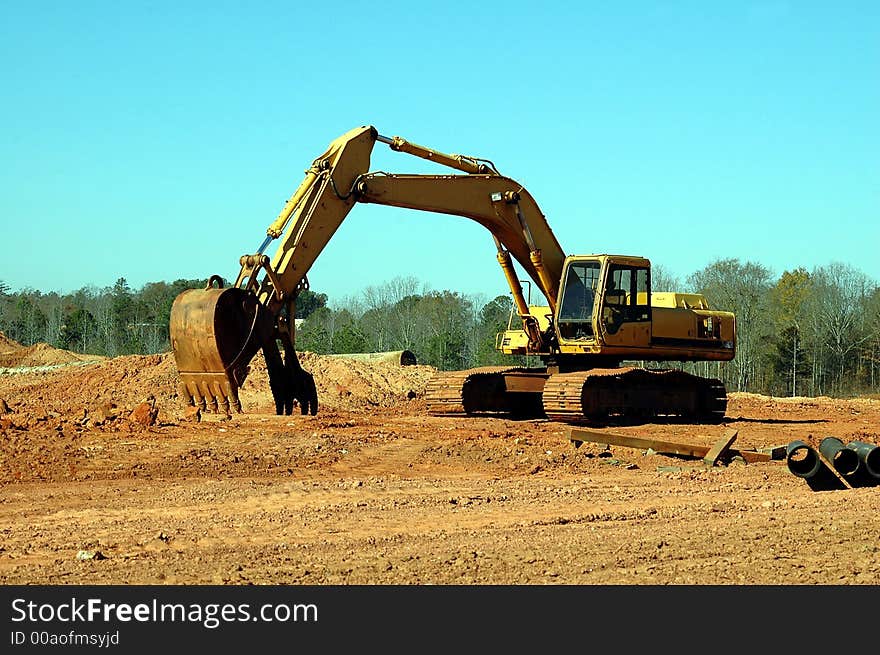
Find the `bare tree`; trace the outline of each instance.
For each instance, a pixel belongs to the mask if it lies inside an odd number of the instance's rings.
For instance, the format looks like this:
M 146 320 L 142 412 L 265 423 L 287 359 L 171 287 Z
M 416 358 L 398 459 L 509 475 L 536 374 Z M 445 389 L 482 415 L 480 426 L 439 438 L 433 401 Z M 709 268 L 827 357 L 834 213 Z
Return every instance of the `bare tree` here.
M 878 376 L 880 372 L 880 287 L 875 286 L 865 304 L 865 316 L 864 321 L 869 339 L 862 348 L 862 357 L 867 367 L 866 382 L 872 390 L 876 389 L 880 383 Z
M 652 262 L 651 269 L 651 288 L 653 292 L 670 292 L 681 291 L 684 287 L 679 278 L 673 274 L 662 264 L 657 264 Z
M 381 351 L 391 349 L 413 349 L 418 337 L 417 305 L 426 288 L 413 276 L 403 277 L 399 276 L 379 286 L 368 286 L 363 293 L 363 303 L 365 310 L 363 314 L 364 332 L 375 349 Z
M 852 367 L 857 354 L 871 336 L 871 332 L 865 329 L 864 310 L 873 288 L 869 279 L 865 274 L 846 263 L 835 262 L 823 267 L 817 268 L 813 274 L 816 292 L 811 305 L 814 316 L 816 333 L 823 352 L 827 353 L 826 364 L 833 370 L 833 388 L 838 394 L 851 390 L 853 386 L 847 375 L 847 369 Z
M 732 380 L 735 390 L 748 390 L 753 383 L 757 385 L 760 372 L 760 362 L 770 328 L 768 318 L 769 292 L 772 276 L 769 269 L 760 264 L 752 262 L 741 263 L 737 258 L 717 260 L 705 268 L 689 276 L 688 282 L 693 289 L 706 295 L 712 308 L 735 312 L 737 324 L 737 355 L 731 364 L 734 372 Z

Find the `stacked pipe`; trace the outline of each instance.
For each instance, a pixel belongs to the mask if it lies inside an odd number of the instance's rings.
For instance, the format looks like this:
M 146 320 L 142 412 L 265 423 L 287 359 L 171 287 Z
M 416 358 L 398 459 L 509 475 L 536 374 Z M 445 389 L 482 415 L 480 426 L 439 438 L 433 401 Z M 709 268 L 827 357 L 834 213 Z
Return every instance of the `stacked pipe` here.
M 841 481 L 835 473 L 819 456 L 815 449 L 802 440 L 797 440 L 788 444 L 786 452 L 786 462 L 791 473 L 804 479 L 812 490 L 821 491 L 845 489 L 846 485 Z
M 853 487 L 873 486 L 880 484 L 880 446 L 859 441 L 851 441 L 845 445 L 839 438 L 829 436 L 824 438 L 820 443 L 818 451 L 802 440 L 791 441 L 786 448 L 786 460 L 790 472 L 799 477 L 803 478 L 814 491 L 838 490 Z

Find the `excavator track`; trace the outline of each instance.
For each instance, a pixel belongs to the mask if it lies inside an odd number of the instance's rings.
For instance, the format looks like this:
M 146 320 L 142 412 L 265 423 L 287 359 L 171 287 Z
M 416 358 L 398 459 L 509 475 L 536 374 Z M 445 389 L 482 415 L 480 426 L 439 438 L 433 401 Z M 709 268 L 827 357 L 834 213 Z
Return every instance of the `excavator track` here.
M 552 420 L 571 422 L 586 420 L 601 420 L 613 417 L 633 417 L 644 418 L 672 416 L 709 423 L 723 421 L 727 404 L 726 389 L 720 380 L 700 377 L 677 370 L 652 370 L 636 368 L 601 369 L 552 375 L 545 384 L 542 398 L 545 414 Z
M 426 388 L 427 409 L 429 414 L 437 416 L 450 415 L 467 415 L 477 413 L 509 413 L 511 409 L 511 395 L 507 392 L 504 377 L 505 373 L 522 370 L 518 368 L 498 366 L 496 367 L 480 367 L 461 371 L 443 372 L 436 374 L 429 382 Z

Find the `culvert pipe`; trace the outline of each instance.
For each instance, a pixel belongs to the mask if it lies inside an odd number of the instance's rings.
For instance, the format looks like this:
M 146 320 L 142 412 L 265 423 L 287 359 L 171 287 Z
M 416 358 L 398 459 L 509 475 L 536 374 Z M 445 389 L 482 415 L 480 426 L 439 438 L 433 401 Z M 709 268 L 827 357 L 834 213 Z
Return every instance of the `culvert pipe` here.
M 329 357 L 357 360 L 357 361 L 378 362 L 388 363 L 403 366 L 417 365 L 417 359 L 415 354 L 408 350 L 393 351 L 366 353 L 355 353 L 333 354 Z
M 853 486 L 866 486 L 874 483 L 871 476 L 867 471 L 856 451 L 847 447 L 842 440 L 832 436 L 828 436 L 822 439 L 819 445 L 819 451 L 838 473 Z
M 875 444 L 854 440 L 848 443 L 846 448 L 856 453 L 866 473 L 873 484 L 880 484 L 880 448 Z
M 793 474 L 804 479 L 813 491 L 824 491 L 845 489 L 846 485 L 839 479 L 835 473 L 820 457 L 818 452 L 803 440 L 796 440 L 789 443 L 786 449 L 786 461 L 789 471 Z

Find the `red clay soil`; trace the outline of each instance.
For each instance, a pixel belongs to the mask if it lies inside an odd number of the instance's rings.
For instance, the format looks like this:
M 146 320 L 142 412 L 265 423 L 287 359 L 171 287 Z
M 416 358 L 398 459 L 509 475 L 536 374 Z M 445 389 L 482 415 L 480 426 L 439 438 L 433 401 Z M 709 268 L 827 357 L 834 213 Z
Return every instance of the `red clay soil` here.
M 37 343 L 30 346 L 24 346 L 8 337 L 0 331 L 0 368 L 37 367 L 85 363 L 105 360 L 108 358 L 97 355 L 84 355 L 61 349 L 57 349 L 45 343 Z
M 18 349 L 23 347 L 22 345 L 7 336 L 0 330 L 0 353 L 4 353 L 10 351 Z
M 171 354 L 123 357 L 50 369 L 2 369 L 0 385 L 0 584 L 239 584 L 262 583 L 321 584 L 838 584 L 871 585 L 880 583 L 880 545 L 875 518 L 880 507 L 880 486 L 817 492 L 789 472 L 783 460 L 700 468 L 698 462 L 636 449 L 587 443 L 576 449 L 569 440 L 568 425 L 549 420 L 427 417 L 422 393 L 434 369 L 337 359 L 302 353 L 303 366 L 314 373 L 321 400 L 318 416 L 274 416 L 263 364 L 257 360 L 241 394 L 246 413 L 229 419 L 207 413 L 199 423 L 187 418 L 177 393 L 177 374 Z M 734 448 L 762 448 L 801 439 L 816 444 L 824 435 L 880 443 L 880 399 L 781 398 L 731 393 L 725 422 L 719 426 L 670 422 L 592 426 L 601 431 L 709 446 L 730 429 L 738 430 Z M 104 556 L 82 560 L 80 551 Z

